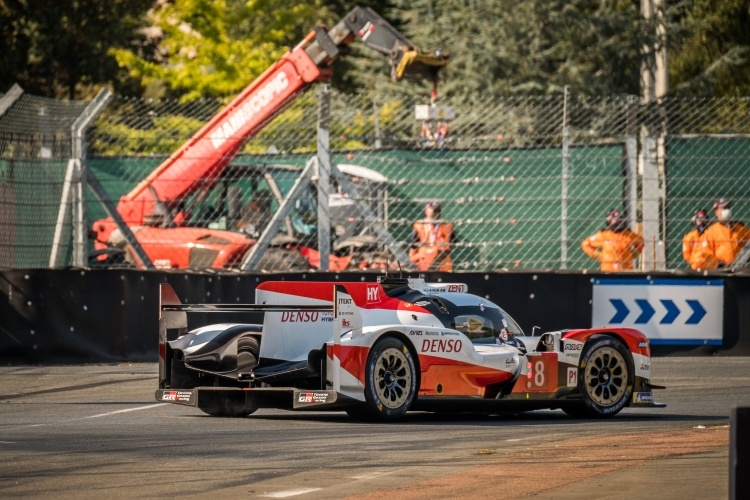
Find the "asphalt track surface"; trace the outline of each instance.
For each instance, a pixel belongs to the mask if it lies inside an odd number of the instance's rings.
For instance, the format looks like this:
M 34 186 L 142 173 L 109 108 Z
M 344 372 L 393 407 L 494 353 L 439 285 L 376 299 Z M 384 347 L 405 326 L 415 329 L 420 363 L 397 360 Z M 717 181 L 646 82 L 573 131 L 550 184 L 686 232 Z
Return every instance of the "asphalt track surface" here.
M 560 411 L 539 411 L 512 416 L 408 414 L 403 420 L 392 424 L 357 423 L 342 413 L 308 413 L 262 410 L 248 417 L 236 419 L 210 417 L 193 408 L 155 402 L 157 364 L 136 364 L 0 368 L 0 497 L 69 498 L 217 497 L 230 498 L 341 498 L 353 496 L 403 498 L 518 498 L 529 495 L 539 498 L 726 498 L 728 489 L 728 427 L 731 408 L 750 405 L 750 358 L 653 358 L 652 381 L 669 387 L 655 398 L 669 405 L 664 409 L 627 409 L 613 419 L 598 421 L 572 419 Z M 697 450 L 659 449 L 656 458 L 640 462 L 618 452 L 616 443 L 629 435 L 647 447 L 652 437 L 707 432 L 714 447 Z M 576 475 L 598 464 L 612 464 L 614 469 L 580 478 Z M 545 487 L 545 479 L 563 477 L 564 482 Z M 513 471 L 505 476 L 486 476 L 487 471 Z M 454 490 L 462 479 L 474 488 Z M 567 468 L 575 459 L 579 472 Z M 454 489 L 439 489 L 439 482 Z

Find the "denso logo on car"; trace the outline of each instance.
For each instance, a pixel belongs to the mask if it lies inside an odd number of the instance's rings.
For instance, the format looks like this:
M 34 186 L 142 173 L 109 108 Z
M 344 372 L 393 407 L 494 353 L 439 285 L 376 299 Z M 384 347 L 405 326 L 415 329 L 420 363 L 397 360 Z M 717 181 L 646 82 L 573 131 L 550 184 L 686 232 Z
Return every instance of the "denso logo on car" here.
M 442 352 L 446 353 L 455 352 L 460 352 L 462 348 L 462 341 L 459 339 L 426 339 L 422 341 L 421 352 Z
M 284 323 L 288 322 L 290 323 L 317 322 L 319 318 L 319 313 L 317 312 L 301 311 L 303 312 L 281 312 L 281 322 Z

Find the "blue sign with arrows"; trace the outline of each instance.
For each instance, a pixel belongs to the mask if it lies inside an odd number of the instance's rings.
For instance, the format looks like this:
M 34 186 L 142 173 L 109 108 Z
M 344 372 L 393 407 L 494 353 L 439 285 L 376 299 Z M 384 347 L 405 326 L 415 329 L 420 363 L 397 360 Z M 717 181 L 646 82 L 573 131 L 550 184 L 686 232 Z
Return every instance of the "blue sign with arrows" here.
M 659 320 L 659 324 L 673 324 L 682 311 L 672 299 L 658 299 L 665 310 L 663 317 Z M 647 324 L 657 312 L 647 299 L 635 299 L 636 304 L 640 310 L 640 313 L 633 323 L 637 324 Z M 690 316 L 685 320 L 685 324 L 698 324 L 706 316 L 706 310 L 701 304 L 699 300 L 688 300 L 685 301 L 689 309 Z M 616 312 L 609 321 L 609 324 L 622 324 L 624 320 L 628 317 L 631 311 L 622 299 L 609 299 Z
M 639 329 L 648 336 L 652 344 L 701 344 L 720 345 L 723 331 L 723 280 L 707 280 L 600 278 L 593 281 L 592 327 L 627 326 Z

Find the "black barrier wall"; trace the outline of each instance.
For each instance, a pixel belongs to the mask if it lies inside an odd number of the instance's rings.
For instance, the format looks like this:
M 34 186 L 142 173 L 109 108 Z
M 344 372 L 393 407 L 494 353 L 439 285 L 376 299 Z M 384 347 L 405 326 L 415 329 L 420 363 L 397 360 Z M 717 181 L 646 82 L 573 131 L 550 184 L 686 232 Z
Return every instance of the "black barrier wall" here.
M 267 280 L 337 281 L 375 281 L 377 275 L 372 273 L 322 273 L 265 275 L 196 273 L 125 270 L 14 270 L 0 272 L 0 364 L 30 364 L 157 361 L 158 327 L 158 284 L 169 283 L 184 303 L 253 303 L 256 285 Z M 511 314 L 529 335 L 536 325 L 542 332 L 570 328 L 587 328 L 591 326 L 593 280 L 602 275 L 578 273 L 429 273 L 423 276 L 429 282 L 458 282 L 467 284 L 471 293 L 484 297 L 498 304 Z M 721 346 L 680 347 L 653 346 L 653 355 L 750 355 L 750 275 L 711 277 L 724 280 L 723 342 Z M 233 314 L 230 318 L 204 314 L 190 315 L 190 327 L 225 321 L 238 322 L 262 322 L 259 314 Z M 659 278 L 653 273 L 646 275 L 628 273 L 627 278 Z M 665 274 L 668 279 L 696 279 L 695 275 L 678 276 Z

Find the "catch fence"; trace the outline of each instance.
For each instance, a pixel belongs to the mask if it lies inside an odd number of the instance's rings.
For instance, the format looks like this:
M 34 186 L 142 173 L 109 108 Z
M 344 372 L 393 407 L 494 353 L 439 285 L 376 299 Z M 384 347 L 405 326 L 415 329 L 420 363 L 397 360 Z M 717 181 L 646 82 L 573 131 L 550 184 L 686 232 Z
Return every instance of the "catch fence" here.
M 596 270 L 599 265 L 581 251 L 581 241 L 602 227 L 609 208 L 624 209 L 631 227 L 644 236 L 646 246 L 636 265 L 641 270 L 685 270 L 680 244 L 696 208 L 709 208 L 716 197 L 732 199 L 734 218 L 750 222 L 750 116 L 748 99 L 669 99 L 645 106 L 634 96 L 594 97 L 568 92 L 553 96 L 506 97 L 477 105 L 443 102 L 456 108 L 446 136 L 437 137 L 440 121 L 417 121 L 414 106 L 429 104 L 410 97 L 378 98 L 312 90 L 295 101 L 230 158 L 206 159 L 213 167 L 200 174 L 163 172 L 155 184 L 154 172 L 223 106 L 221 100 L 177 101 L 132 99 L 101 94 L 95 101 L 66 103 L 12 92 L 0 96 L 0 268 L 131 266 L 274 272 L 315 268 L 321 259 L 331 269 L 381 269 L 385 259 L 407 269 L 412 223 L 423 217 L 426 202 L 440 201 L 443 218 L 452 222 L 458 237 L 452 248 L 454 271 L 543 270 Z M 150 189 L 151 201 L 138 201 L 149 214 L 141 221 L 106 222 L 123 214 L 123 202 L 138 188 Z M 235 249 L 237 253 L 218 264 L 222 247 Z M 333 167 L 327 184 L 329 156 Z

